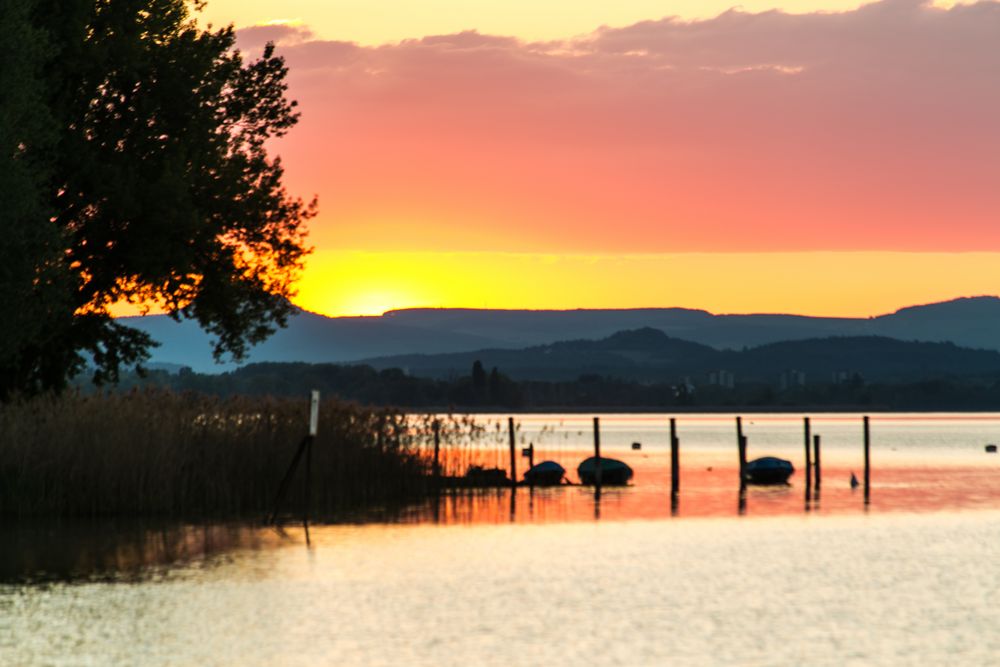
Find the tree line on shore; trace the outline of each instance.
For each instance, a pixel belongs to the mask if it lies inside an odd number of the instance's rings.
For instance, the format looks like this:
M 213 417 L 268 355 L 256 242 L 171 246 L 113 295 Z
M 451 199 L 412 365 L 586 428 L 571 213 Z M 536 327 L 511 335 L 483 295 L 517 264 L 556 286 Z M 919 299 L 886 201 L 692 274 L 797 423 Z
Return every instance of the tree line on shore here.
M 750 381 L 734 383 L 732 387 L 716 384 L 692 385 L 680 378 L 643 382 L 593 374 L 563 381 L 513 380 L 496 367 L 488 371 L 476 360 L 468 374 L 447 379 L 416 377 L 397 369 L 378 370 L 362 365 L 287 363 L 257 363 L 223 374 L 200 374 L 187 369 L 174 373 L 163 370 L 150 370 L 144 378 L 133 374 L 124 377 L 120 387 L 153 386 L 217 396 L 305 396 L 312 389 L 363 405 L 424 410 L 515 410 L 600 408 L 609 409 L 719 409 L 734 408 L 793 409 L 799 407 L 826 407 L 831 409 L 940 410 L 988 410 L 1000 405 L 1000 376 L 936 377 L 904 382 L 867 382 L 857 375 L 842 382 L 814 383 L 783 387 L 777 382 Z

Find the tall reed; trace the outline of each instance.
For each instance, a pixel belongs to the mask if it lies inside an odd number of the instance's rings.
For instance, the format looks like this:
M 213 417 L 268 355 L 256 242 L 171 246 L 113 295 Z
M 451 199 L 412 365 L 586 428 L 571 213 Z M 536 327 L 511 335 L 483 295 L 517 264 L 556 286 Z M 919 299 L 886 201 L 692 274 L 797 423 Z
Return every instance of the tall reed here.
M 0 406 L 0 516 L 259 516 L 270 510 L 280 482 L 308 426 L 308 397 L 299 400 L 250 397 L 219 398 L 154 390 L 38 398 Z M 434 416 L 409 416 L 395 410 L 363 408 L 334 400 L 325 400 L 321 406 L 319 433 L 313 445 L 311 503 L 314 516 L 351 509 L 398 503 L 419 497 L 432 488 L 427 444 Z M 475 438 L 476 428 L 469 419 L 442 419 L 443 439 Z M 291 512 L 302 507 L 305 469 L 301 465 L 283 507 Z

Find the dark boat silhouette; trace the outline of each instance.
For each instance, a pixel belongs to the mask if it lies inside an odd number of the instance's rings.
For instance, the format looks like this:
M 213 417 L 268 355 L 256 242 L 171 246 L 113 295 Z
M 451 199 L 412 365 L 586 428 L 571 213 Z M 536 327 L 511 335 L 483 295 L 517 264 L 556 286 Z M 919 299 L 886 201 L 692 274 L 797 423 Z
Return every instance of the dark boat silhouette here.
M 535 465 L 524 473 L 524 481 L 529 484 L 537 486 L 551 486 L 561 484 L 566 472 L 565 468 L 553 461 L 544 461 Z
M 601 457 L 601 485 L 625 485 L 630 481 L 633 475 L 632 469 L 626 464 L 619 460 Z M 582 484 L 589 485 L 596 484 L 596 457 L 589 457 L 578 465 L 577 472 Z
M 744 472 L 744 478 L 749 484 L 768 485 L 785 484 L 790 476 L 794 473 L 794 467 L 791 462 L 780 458 L 767 456 L 756 459 L 747 463 Z

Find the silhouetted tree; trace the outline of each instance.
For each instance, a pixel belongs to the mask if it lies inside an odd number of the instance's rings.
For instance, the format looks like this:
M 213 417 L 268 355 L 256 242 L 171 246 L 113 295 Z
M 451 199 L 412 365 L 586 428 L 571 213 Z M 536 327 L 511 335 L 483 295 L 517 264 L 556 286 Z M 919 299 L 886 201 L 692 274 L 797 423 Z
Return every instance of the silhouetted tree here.
M 472 383 L 474 392 L 481 397 L 485 393 L 487 386 L 487 377 L 483 365 L 480 360 L 476 360 L 473 364 L 472 369 Z
M 500 375 L 497 367 L 493 367 L 489 377 L 489 392 L 490 400 L 495 403 L 500 403 L 502 400 L 502 393 L 503 389 Z
M 63 239 L 58 228 L 47 221 L 51 214 L 46 204 L 46 183 L 51 176 L 51 157 L 56 139 L 56 124 L 47 106 L 42 76 L 48 55 L 45 35 L 32 25 L 29 0 L 5 0 L 0 6 L 0 32 L 5 46 L 0 51 L 0 192 L 3 198 L 0 216 L 3 222 L 3 240 L 0 244 L 0 302 L 4 310 L 0 323 L 0 398 L 8 387 L 40 382 L 54 374 L 61 377 L 64 358 L 59 351 L 72 323 L 70 274 L 62 260 Z M 43 356 L 38 353 L 45 349 L 54 350 L 53 354 Z
M 108 308 L 117 303 L 156 304 L 176 318 L 193 318 L 215 336 L 215 355 L 241 358 L 249 345 L 264 339 L 294 311 L 289 300 L 306 251 L 303 224 L 315 210 L 285 193 L 281 163 L 266 153 L 265 142 L 284 133 L 298 121 L 293 102 L 286 100 L 286 66 L 269 45 L 258 59 L 248 62 L 234 48 L 233 28 L 205 32 L 194 23 L 185 0 L 6 0 L 0 15 L 4 45 L 1 179 L 16 184 L 18 208 L 3 207 L 4 228 L 19 224 L 21 253 L 5 244 L 4 260 L 14 254 L 24 261 L 5 267 L 1 289 L 17 303 L 34 300 L 39 304 L 29 317 L 46 335 L 25 342 L 8 319 L 3 322 L 5 351 L 0 360 L 0 394 L 60 387 L 89 360 L 96 366 L 95 381 L 116 380 L 120 367 L 145 360 L 151 341 L 146 335 L 112 320 Z

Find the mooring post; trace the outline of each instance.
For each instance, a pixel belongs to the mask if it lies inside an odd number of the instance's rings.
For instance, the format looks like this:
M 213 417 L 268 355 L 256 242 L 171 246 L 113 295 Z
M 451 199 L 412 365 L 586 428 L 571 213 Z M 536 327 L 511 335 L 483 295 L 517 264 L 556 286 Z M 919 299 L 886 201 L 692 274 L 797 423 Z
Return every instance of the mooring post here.
M 821 485 L 821 437 L 818 433 L 813 436 L 813 445 L 814 455 L 813 459 L 815 471 L 814 487 L 817 493 L 820 491 Z
M 671 483 L 671 497 L 676 500 L 679 493 L 679 441 L 676 428 L 676 418 L 670 418 L 670 425 Z
M 311 393 L 309 435 L 312 437 L 316 437 L 318 430 L 319 407 L 320 403 L 320 392 L 314 389 Z
M 312 464 L 311 466 L 313 444 L 318 432 L 318 425 L 320 398 L 320 392 L 314 389 L 311 393 L 309 433 L 305 456 L 305 496 L 304 523 L 306 534 L 307 543 L 310 542 L 308 527 L 311 510 L 311 496 Z
M 439 491 L 441 484 L 440 451 L 440 421 L 435 419 L 432 425 L 433 431 L 434 451 L 433 466 L 432 470 L 433 476 L 433 481 L 435 488 L 435 492 Z
M 517 483 L 516 460 L 515 426 L 513 417 L 508 417 L 509 444 L 511 487 L 515 488 Z
M 313 443 L 314 438 L 310 437 L 307 445 L 305 457 L 305 502 L 303 518 L 303 523 L 305 531 L 307 545 L 311 543 L 309 532 L 309 527 L 311 504 L 311 481 L 312 475 L 311 471 L 312 465 L 311 466 Z
M 806 478 L 805 487 L 806 498 L 809 499 L 812 485 L 812 458 L 811 453 L 812 443 L 810 417 L 804 417 L 804 436 L 805 458 L 805 474 Z
M 748 438 L 745 434 L 742 438 L 742 445 L 740 453 L 741 459 L 741 467 L 743 471 L 744 475 L 744 479 L 746 479 L 746 472 L 748 460 Z
M 863 419 L 864 447 L 864 500 L 867 505 L 870 499 L 870 423 L 869 416 L 865 415 Z
M 525 473 L 524 477 L 529 486 L 529 488 L 533 495 L 534 486 L 533 477 L 529 479 L 528 474 L 534 467 L 534 444 L 529 442 L 529 446 L 521 450 L 521 455 L 528 458 L 528 472 Z
M 594 443 L 595 469 L 594 480 L 595 478 L 595 486 L 598 493 L 600 492 L 602 484 L 602 463 L 600 449 L 600 436 L 599 417 L 593 417 Z
M 308 514 L 310 497 L 311 459 L 312 444 L 318 430 L 319 391 L 313 391 L 311 398 L 309 428 L 308 434 L 301 440 L 295 454 L 280 483 L 274 500 L 272 513 L 268 519 L 268 523 L 276 523 L 282 502 L 301 459 L 306 456 L 306 471 L 305 494 L 306 505 L 305 520 L 308 521 Z
M 746 454 L 747 440 L 743 433 L 742 424 L 742 418 L 737 415 L 736 420 L 739 464 L 738 468 L 740 487 L 741 491 L 745 490 L 746 486 Z

